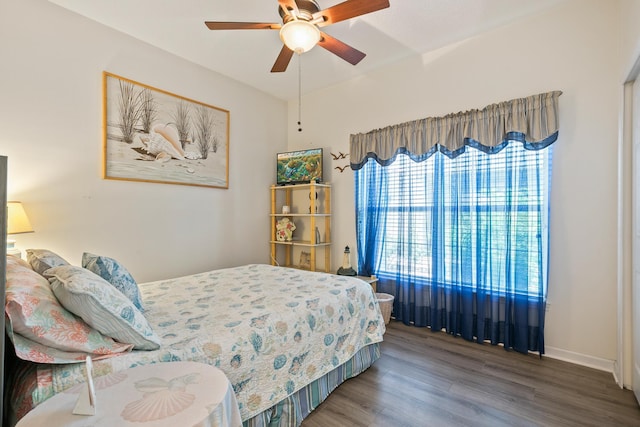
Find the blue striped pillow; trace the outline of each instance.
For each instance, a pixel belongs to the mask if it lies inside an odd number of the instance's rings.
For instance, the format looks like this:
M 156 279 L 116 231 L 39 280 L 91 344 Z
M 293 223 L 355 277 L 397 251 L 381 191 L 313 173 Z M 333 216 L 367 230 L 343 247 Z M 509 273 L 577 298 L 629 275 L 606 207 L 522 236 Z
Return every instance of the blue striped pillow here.
M 89 325 L 100 332 L 122 343 L 133 344 L 135 349 L 144 350 L 154 350 L 160 347 L 160 340 L 151 327 L 144 316 L 127 297 L 99 276 L 84 268 L 70 265 L 51 268 L 44 273 L 49 280 L 52 289 L 59 302 L 69 311 L 80 317 Z

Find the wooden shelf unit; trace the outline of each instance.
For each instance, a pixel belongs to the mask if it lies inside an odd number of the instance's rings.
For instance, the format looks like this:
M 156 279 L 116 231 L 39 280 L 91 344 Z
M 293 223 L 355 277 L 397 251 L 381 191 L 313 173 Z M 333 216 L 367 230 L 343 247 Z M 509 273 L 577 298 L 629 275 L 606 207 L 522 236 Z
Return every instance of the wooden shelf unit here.
M 310 264 L 308 270 L 318 271 L 317 255 L 319 251 L 324 251 L 324 260 L 323 271 L 330 272 L 331 268 L 331 184 L 313 182 L 308 184 L 286 185 L 271 185 L 271 237 L 270 241 L 271 253 L 271 264 L 297 268 L 301 266 L 293 262 L 294 248 L 308 248 L 310 255 Z M 276 224 L 279 218 L 289 217 L 297 227 L 292 241 L 277 241 L 276 236 Z M 317 242 L 315 230 L 317 226 L 320 232 L 324 232 L 324 241 Z M 301 200 L 301 195 L 310 195 L 303 200 L 308 200 L 308 213 L 300 212 L 306 210 L 307 206 Z M 281 208 L 285 205 L 290 206 L 291 213 L 283 214 Z M 311 195 L 322 193 L 321 203 Z M 279 252 L 284 252 L 284 259 L 282 263 L 278 261 Z

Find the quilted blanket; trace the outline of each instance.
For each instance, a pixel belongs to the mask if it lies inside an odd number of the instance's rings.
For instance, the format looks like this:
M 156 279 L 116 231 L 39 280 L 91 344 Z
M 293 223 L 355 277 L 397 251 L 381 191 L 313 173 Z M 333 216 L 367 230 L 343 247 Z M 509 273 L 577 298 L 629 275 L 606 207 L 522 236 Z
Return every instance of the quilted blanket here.
M 347 361 L 364 346 L 382 341 L 385 325 L 374 293 L 369 285 L 357 278 L 262 265 L 249 265 L 212 271 L 174 279 L 140 284 L 145 308 L 145 316 L 162 342 L 160 350 L 138 351 L 94 362 L 94 373 L 102 375 L 144 364 L 177 361 L 195 361 L 215 365 L 226 374 L 234 388 L 243 420 L 251 418 Z M 84 380 L 82 365 L 50 365 L 50 378 L 41 378 L 41 385 L 50 385 L 41 400 Z

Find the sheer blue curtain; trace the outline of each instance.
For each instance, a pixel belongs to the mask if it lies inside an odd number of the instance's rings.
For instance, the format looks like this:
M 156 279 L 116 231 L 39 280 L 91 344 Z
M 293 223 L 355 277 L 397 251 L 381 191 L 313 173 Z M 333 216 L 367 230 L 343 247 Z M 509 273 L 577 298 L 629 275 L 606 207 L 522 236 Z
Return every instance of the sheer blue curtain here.
M 539 141 L 531 141 L 523 131 L 503 132 L 500 140 L 488 146 L 472 138 L 463 138 L 464 142 L 452 150 L 438 144 L 418 155 L 401 144 L 387 159 L 381 159 L 371 150 L 351 168 L 355 170 L 358 270 L 361 275 L 376 274 L 379 278 L 378 290 L 395 295 L 393 317 L 405 323 L 445 331 L 469 340 L 488 341 L 522 352 L 533 351 L 544 353 L 544 319 L 547 283 L 549 197 L 552 147 L 559 133 L 553 125 Z M 529 101 L 525 112 L 533 116 L 545 103 Z M 558 91 L 552 97 L 551 107 L 556 107 Z M 360 138 L 352 138 L 352 146 Z M 550 113 L 557 116 L 557 109 Z

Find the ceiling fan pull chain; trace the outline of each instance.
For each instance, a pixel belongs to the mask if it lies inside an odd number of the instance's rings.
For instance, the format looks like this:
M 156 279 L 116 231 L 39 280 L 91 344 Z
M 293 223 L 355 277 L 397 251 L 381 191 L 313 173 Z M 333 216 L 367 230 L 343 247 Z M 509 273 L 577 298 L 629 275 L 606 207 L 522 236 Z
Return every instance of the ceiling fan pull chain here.
M 298 108 L 298 131 L 302 133 L 301 118 L 301 56 L 303 55 L 298 54 Z

